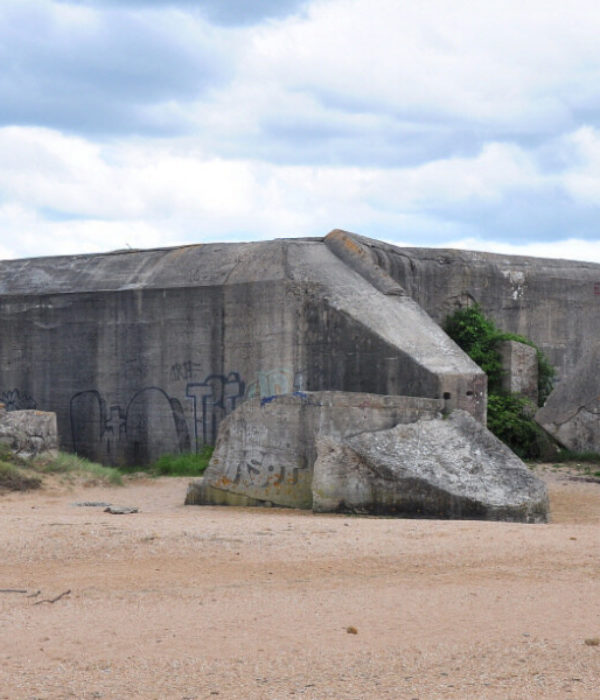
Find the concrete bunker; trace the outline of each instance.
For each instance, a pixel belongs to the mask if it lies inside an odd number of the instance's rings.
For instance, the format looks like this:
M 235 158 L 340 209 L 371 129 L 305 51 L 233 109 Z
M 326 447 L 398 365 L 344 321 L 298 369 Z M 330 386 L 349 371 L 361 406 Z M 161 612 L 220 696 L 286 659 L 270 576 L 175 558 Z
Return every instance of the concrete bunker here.
M 476 301 L 503 329 L 527 335 L 548 354 L 564 378 L 600 331 L 600 313 L 595 298 L 600 266 L 566 261 L 551 261 L 469 252 L 400 248 L 335 229 L 324 238 L 279 240 L 256 243 L 199 245 L 159 249 L 0 262 L 0 399 L 11 409 L 43 409 L 57 414 L 60 447 L 108 464 L 147 464 L 165 452 L 195 451 L 215 442 L 222 421 L 250 401 L 280 395 L 329 391 L 412 397 L 440 401 L 445 414 L 461 409 L 484 425 L 486 413 L 486 376 L 444 333 L 438 325 L 453 308 Z
M 335 232 L 325 239 L 287 239 L 257 243 L 201 245 L 139 251 L 7 261 L 0 262 L 0 401 L 56 412 L 61 448 L 107 464 L 146 464 L 165 452 L 195 451 L 215 442 L 221 421 L 248 399 L 300 391 L 331 390 L 447 399 L 448 407 L 465 409 L 483 423 L 486 411 L 486 377 L 402 288 L 382 269 L 365 257 L 363 244 L 349 234 Z M 339 252 L 350 248 L 351 256 Z

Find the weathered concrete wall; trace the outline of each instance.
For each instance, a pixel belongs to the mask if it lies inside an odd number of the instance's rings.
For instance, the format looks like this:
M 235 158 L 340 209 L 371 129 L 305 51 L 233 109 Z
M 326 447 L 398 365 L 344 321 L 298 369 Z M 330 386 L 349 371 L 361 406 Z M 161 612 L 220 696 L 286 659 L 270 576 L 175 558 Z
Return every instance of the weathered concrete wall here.
M 303 390 L 338 389 L 447 398 L 447 405 L 464 407 L 480 420 L 485 421 L 485 376 L 410 297 L 391 297 L 378 289 L 329 250 L 321 240 L 285 240 L 262 243 L 215 245 L 0 262 L 0 398 L 12 408 L 37 408 L 56 412 L 61 446 L 105 463 L 145 464 L 165 452 L 193 450 L 205 443 L 214 443 L 219 422 L 245 399 Z
M 546 353 L 561 378 L 568 376 L 582 356 L 600 336 L 600 265 L 592 263 L 513 256 L 467 251 L 419 248 L 401 248 L 359 236 L 355 239 L 369 251 L 373 260 L 440 324 L 456 308 L 478 302 L 486 314 L 492 317 L 501 329 L 529 337 Z

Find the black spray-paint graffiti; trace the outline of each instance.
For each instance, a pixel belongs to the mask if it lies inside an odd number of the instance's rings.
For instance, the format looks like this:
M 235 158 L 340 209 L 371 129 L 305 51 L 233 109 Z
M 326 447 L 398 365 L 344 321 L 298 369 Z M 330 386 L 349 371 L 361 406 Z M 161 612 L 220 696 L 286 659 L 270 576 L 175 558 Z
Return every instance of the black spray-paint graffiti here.
M 145 464 L 158 453 L 189 451 L 191 446 L 189 432 L 180 401 L 167 395 L 163 390 L 157 387 L 147 387 L 135 393 L 124 408 L 118 404 L 108 406 L 100 391 L 90 390 L 76 393 L 70 400 L 70 419 L 74 450 L 79 454 L 111 463 L 122 461 L 132 464 Z
M 186 380 L 185 396 L 191 403 L 193 432 L 188 429 L 185 414 L 188 410 L 179 400 L 170 396 L 161 388 L 154 386 L 147 387 L 135 393 L 127 404 L 108 404 L 101 393 L 95 389 L 77 392 L 70 400 L 70 416 L 73 447 L 77 453 L 112 463 L 124 459 L 130 463 L 144 464 L 149 456 L 167 452 L 199 451 L 203 445 L 215 444 L 219 423 L 244 400 L 253 397 L 263 398 L 303 390 L 304 372 L 280 368 L 257 372 L 252 383 L 247 386 L 238 372 L 207 375 L 200 381 L 186 381 L 196 376 L 201 376 L 199 362 L 185 361 L 171 365 L 169 375 L 172 381 Z M 249 474 L 255 465 L 248 462 Z
M 201 382 L 188 383 L 186 387 L 186 396 L 193 401 L 194 423 L 194 431 L 196 442 L 196 451 L 200 444 L 215 444 L 219 424 L 223 418 L 234 410 L 239 402 L 244 396 L 245 385 L 237 372 L 231 372 L 227 375 L 209 375 Z
M 265 459 L 266 450 L 259 447 L 254 447 L 226 476 L 236 485 L 242 484 L 246 487 L 261 489 L 286 485 L 297 485 L 299 478 L 299 473 L 307 471 L 307 464 L 304 458 L 293 464 L 283 464 L 279 461 L 275 463 L 268 463 Z
M 22 392 L 18 389 L 14 389 L 9 391 L 5 391 L 0 394 L 0 403 L 4 403 L 6 411 L 25 410 L 37 409 L 37 404 L 31 396 L 24 392 Z

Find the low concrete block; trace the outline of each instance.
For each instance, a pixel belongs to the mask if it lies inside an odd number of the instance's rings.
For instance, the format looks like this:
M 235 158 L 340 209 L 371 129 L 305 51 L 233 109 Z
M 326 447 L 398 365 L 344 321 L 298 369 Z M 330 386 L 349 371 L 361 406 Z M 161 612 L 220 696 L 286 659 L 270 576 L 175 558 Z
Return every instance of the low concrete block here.
M 58 448 L 57 422 L 55 413 L 32 410 L 12 411 L 8 412 L 0 409 L 0 443 L 4 444 L 16 455 L 25 459 L 30 459 L 45 453 L 55 453 Z
M 313 510 L 396 515 L 403 517 L 420 517 L 501 520 L 525 522 L 545 522 L 548 514 L 548 499 L 545 485 L 531 473 L 516 455 L 484 427 L 465 412 L 457 410 L 446 418 L 423 419 L 387 430 L 365 433 L 341 439 L 323 438 L 317 441 L 318 456 L 314 466 L 313 489 Z
M 223 420 L 213 457 L 203 479 L 189 485 L 186 504 L 227 505 L 272 505 L 314 509 L 319 512 L 340 511 L 422 517 L 496 519 L 535 522 L 547 519 L 548 502 L 545 487 L 508 448 L 468 413 L 458 410 L 445 418 L 442 400 L 340 392 L 309 392 L 248 401 Z

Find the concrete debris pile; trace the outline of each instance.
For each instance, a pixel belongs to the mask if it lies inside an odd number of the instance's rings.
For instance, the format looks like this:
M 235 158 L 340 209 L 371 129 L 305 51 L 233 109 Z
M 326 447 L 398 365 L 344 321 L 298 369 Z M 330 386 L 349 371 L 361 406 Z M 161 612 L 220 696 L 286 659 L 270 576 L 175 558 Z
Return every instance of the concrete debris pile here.
M 256 399 L 245 403 L 223 421 L 212 460 L 203 479 L 190 484 L 186 504 L 273 505 L 312 509 L 316 512 L 343 512 L 394 515 L 404 517 L 471 518 L 541 523 L 547 519 L 548 501 L 545 485 L 502 443 L 469 414 L 459 409 L 446 416 L 442 400 L 336 392 L 300 392 L 263 401 Z

